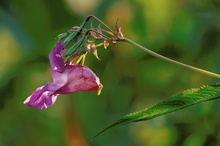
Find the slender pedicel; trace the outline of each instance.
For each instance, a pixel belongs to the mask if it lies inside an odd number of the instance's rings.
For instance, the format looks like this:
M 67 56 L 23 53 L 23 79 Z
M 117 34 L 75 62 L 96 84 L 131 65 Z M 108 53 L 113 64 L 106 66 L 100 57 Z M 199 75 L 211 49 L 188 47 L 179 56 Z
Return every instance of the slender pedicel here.
M 93 15 L 89 15 L 89 16 L 86 17 L 88 18 L 92 17 L 93 18 L 99 22 L 103 25 L 110 31 L 113 33 L 115 32 L 102 21 L 100 19 Z
M 143 50 L 153 56 L 164 60 L 170 62 L 184 67 L 200 73 L 214 77 L 219 78 L 220 78 L 220 75 L 212 72 L 201 69 L 185 64 L 171 59 L 161 55 L 146 48 L 138 44 L 127 38 L 123 37 L 124 38 L 119 38 L 118 42 L 119 41 L 121 41 L 126 42 L 130 44 Z

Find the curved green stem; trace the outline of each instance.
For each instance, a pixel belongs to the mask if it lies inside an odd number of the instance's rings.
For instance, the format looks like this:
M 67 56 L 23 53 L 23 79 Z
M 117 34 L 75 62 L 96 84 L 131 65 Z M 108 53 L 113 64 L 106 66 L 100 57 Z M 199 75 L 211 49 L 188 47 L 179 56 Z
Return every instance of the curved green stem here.
M 109 25 L 107 25 L 102 21 L 100 19 L 93 15 L 88 15 L 87 18 L 93 17 L 91 18 L 93 18 L 99 22 L 109 30 L 110 32 L 114 33 L 112 29 L 109 27 L 107 26 Z
M 123 37 L 124 38 L 119 38 L 119 41 L 127 42 L 128 43 L 143 50 L 153 56 L 164 60 L 170 62 L 184 67 L 200 73 L 214 77 L 219 78 L 220 78 L 220 75 L 212 72 L 201 69 L 185 64 L 171 59 L 161 55 L 150 50 L 138 44 L 127 38 Z

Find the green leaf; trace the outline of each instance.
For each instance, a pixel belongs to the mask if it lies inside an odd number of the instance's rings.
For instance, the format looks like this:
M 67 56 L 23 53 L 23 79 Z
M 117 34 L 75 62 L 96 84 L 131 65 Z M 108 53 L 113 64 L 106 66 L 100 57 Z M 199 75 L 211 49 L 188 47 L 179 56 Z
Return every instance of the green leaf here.
M 211 86 L 207 85 L 205 85 L 199 88 L 195 88 L 189 89 L 178 94 L 170 97 L 150 107 L 137 112 L 132 113 L 125 116 L 111 125 L 107 127 L 96 135 L 95 135 L 93 139 L 102 133 L 109 129 L 113 127 L 122 125 L 127 124 L 132 122 L 145 121 L 158 117 L 162 115 L 168 114 L 196 104 L 203 102 L 220 98 L 220 85 L 215 85 Z

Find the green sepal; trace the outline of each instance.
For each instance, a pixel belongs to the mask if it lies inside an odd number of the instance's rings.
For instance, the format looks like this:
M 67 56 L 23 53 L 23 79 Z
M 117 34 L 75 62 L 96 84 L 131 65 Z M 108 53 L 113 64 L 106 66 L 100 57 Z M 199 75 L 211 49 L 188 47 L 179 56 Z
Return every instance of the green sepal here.
M 76 37 L 78 33 L 78 28 L 77 31 L 74 32 L 69 35 L 64 41 L 64 47 L 66 47 L 70 41 Z
M 80 32 L 81 32 L 83 28 L 88 20 L 89 19 L 85 19 L 79 28 L 74 32 L 67 37 L 64 41 L 64 47 L 66 47 L 70 41 L 74 39 L 79 33 Z
M 88 52 L 87 46 L 85 45 L 83 46 L 79 49 L 79 54 L 81 55 L 82 54 L 86 54 L 84 53 Z
M 69 56 L 73 54 L 83 43 L 85 39 L 85 35 L 83 35 L 73 46 L 69 48 L 66 54 L 66 56 Z
M 60 34 L 56 37 L 58 38 L 58 42 L 59 42 L 69 34 L 67 32 L 65 33 Z

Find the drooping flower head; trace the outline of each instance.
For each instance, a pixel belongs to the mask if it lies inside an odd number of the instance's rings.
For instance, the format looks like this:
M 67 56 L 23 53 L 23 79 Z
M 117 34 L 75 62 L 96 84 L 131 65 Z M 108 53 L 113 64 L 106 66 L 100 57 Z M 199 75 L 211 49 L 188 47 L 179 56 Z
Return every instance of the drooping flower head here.
M 115 28 L 115 32 L 104 23 L 96 17 L 92 15 L 88 15 L 85 19 L 80 26 L 76 26 L 72 28 L 66 32 L 58 35 L 58 42 L 50 53 L 49 57 L 51 68 L 51 74 L 53 79 L 53 83 L 46 83 L 45 85 L 38 88 L 24 101 L 24 104 L 28 105 L 29 107 L 33 107 L 41 109 L 47 108 L 49 106 L 53 105 L 57 98 L 59 94 L 69 94 L 75 92 L 83 91 L 98 90 L 98 95 L 101 92 L 102 86 L 99 79 L 93 71 L 87 67 L 83 65 L 86 56 L 88 52 L 92 52 L 96 58 L 100 60 L 98 56 L 97 47 L 104 46 L 105 50 L 109 45 L 109 43 L 116 44 L 119 39 L 124 37 L 118 24 L 118 19 L 116 22 Z M 86 23 L 92 18 L 99 22 L 101 24 L 96 27 L 92 27 L 92 22 L 89 29 L 86 28 Z M 64 52 L 67 58 L 64 62 L 63 56 Z M 101 28 L 102 24 L 107 30 Z M 66 47 L 67 51 L 65 51 Z
M 102 85 L 99 79 L 93 71 L 87 67 L 76 64 L 65 64 L 62 56 L 65 50 L 64 47 L 64 41 L 59 41 L 56 45 L 52 51 L 50 52 L 49 57 L 51 68 L 51 74 L 53 79 L 53 83 L 46 83 L 45 85 L 38 88 L 27 98 L 24 102 L 27 106 L 42 109 L 46 108 L 54 104 L 59 94 L 67 94 L 75 92 L 84 91 L 97 90 L 101 91 Z

